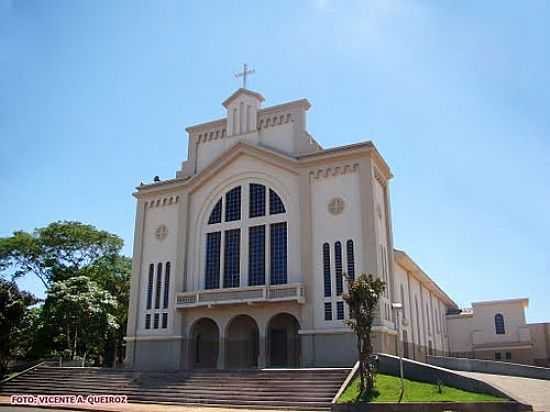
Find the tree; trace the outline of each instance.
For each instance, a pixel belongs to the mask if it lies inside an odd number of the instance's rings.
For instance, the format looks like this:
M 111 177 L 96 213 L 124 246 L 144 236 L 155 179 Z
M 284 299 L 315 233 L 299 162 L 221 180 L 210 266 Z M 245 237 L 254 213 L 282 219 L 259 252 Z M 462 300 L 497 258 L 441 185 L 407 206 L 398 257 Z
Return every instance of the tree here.
M 35 318 L 35 312 L 28 307 L 38 302 L 37 298 L 28 292 L 20 291 L 15 282 L 0 279 L 0 378 L 6 373 L 9 360 L 18 357 L 24 357 L 30 348 L 31 344 L 33 321 Z
M 99 260 L 103 258 L 110 258 L 118 255 L 123 245 L 123 241 L 117 236 L 108 232 L 99 230 L 93 226 L 77 222 L 62 221 L 52 223 L 45 227 L 36 229 L 33 233 L 18 231 L 9 237 L 0 238 L 0 272 L 5 275 L 9 273 L 16 279 L 30 273 L 36 275 L 47 289 L 52 282 L 67 279 L 78 274 L 81 269 L 92 266 Z
M 385 284 L 382 280 L 371 275 L 362 274 L 356 279 L 347 278 L 348 290 L 343 298 L 350 308 L 350 319 L 345 322 L 354 331 L 357 336 L 357 345 L 359 360 L 359 365 L 361 384 L 360 396 L 364 393 L 370 393 L 374 386 L 374 374 L 369 359 L 373 350 L 371 337 L 372 325 L 375 318 L 376 309 L 379 298 L 385 289 Z
M 112 331 L 119 328 L 115 315 L 118 305 L 117 301 L 110 293 L 99 286 L 96 282 L 85 276 L 76 276 L 62 281 L 54 282 L 49 289 L 44 308 L 44 312 L 58 350 L 68 354 L 71 359 L 80 357 L 85 359 L 89 358 L 97 364 L 101 363 L 106 341 Z

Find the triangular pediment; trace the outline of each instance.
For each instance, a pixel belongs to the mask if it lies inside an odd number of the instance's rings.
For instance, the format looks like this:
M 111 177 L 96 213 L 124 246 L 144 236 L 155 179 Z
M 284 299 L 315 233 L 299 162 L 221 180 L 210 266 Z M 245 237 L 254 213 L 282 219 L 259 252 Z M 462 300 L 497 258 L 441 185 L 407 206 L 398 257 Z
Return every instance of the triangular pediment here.
M 265 99 L 262 95 L 256 92 L 247 89 L 241 88 L 240 88 L 236 91 L 223 102 L 223 106 L 227 108 L 231 102 L 240 96 L 244 94 L 245 95 L 251 96 L 255 98 L 260 102 L 263 102 Z

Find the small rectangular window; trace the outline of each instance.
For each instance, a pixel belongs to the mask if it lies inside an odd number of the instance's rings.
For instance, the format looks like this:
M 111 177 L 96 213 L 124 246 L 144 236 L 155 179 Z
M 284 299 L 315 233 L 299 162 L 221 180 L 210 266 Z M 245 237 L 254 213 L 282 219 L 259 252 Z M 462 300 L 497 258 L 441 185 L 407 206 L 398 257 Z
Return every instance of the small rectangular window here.
M 158 329 L 159 327 L 159 313 L 155 313 L 154 316 L 153 327 L 154 329 Z
M 163 305 L 164 309 L 168 308 L 169 300 L 169 292 L 170 276 L 170 272 L 171 266 L 170 262 L 167 262 L 165 266 L 164 290 Z
M 227 222 L 232 221 L 236 221 L 241 219 L 241 187 L 239 186 L 226 193 L 225 201 L 225 221 Z
M 512 353 L 510 352 L 506 352 L 506 356 L 505 354 L 506 360 L 511 360 L 512 358 Z
M 145 317 L 145 329 L 150 329 L 151 327 L 151 316 L 150 314 L 146 314 Z
M 265 225 L 258 226 L 249 227 L 249 281 L 249 286 L 261 285 L 265 285 Z
M 271 265 L 271 284 L 287 284 L 287 223 L 285 222 L 279 223 L 271 224 L 270 229 L 270 249 L 271 257 L 270 261 Z
M 167 328 L 168 317 L 168 313 L 163 313 L 162 316 L 162 328 L 165 329 Z
M 499 352 L 495 352 L 495 360 L 499 361 L 500 359 L 501 361 L 502 356 L 501 358 L 501 353 Z
M 214 289 L 219 288 L 220 276 L 220 260 L 221 238 L 221 232 L 207 233 L 206 250 L 206 259 L 205 282 L 205 289 Z
M 337 319 L 339 320 L 343 320 L 344 318 L 344 302 L 339 301 L 338 303 L 337 301 Z
M 265 216 L 266 212 L 266 188 L 264 185 L 251 183 L 249 186 L 249 217 L 252 218 L 256 217 Z
M 332 319 L 332 306 L 331 302 L 325 302 L 324 305 L 324 315 L 325 321 L 331 321 Z

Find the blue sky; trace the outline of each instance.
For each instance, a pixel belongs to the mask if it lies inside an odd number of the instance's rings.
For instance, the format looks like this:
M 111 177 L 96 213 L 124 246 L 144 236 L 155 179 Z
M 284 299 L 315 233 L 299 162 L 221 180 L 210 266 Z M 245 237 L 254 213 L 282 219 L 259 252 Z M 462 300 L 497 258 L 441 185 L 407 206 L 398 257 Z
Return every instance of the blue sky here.
M 130 193 L 140 181 L 173 177 L 186 155 L 186 126 L 224 116 L 221 102 L 240 85 L 232 76 L 245 61 L 257 69 L 248 86 L 264 94 L 267 106 L 305 97 L 313 104 L 308 116 L 308 129 L 325 148 L 372 139 L 390 165 L 395 176 L 391 186 L 395 244 L 406 251 L 463 307 L 473 301 L 529 296 L 528 321 L 550 321 L 550 213 L 550 25 L 550 2 L 474 1 L 240 1 L 236 2 L 178 1 L 0 1 L 0 237 L 19 229 L 29 230 L 59 219 L 80 220 L 121 235 L 126 242 L 124 253 L 131 254 L 135 202 Z M 41 294 L 39 282 L 29 277 L 20 284 Z

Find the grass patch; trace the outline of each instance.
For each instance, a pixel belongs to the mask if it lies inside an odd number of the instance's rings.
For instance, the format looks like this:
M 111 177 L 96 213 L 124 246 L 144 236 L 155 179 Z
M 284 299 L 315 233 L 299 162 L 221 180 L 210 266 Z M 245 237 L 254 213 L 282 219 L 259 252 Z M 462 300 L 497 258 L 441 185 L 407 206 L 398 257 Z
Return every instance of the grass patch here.
M 404 384 L 405 390 L 402 402 L 472 402 L 495 401 L 504 401 L 505 399 L 489 394 L 476 393 L 442 385 L 440 394 L 439 392 L 438 385 L 434 384 L 404 379 Z M 360 401 L 369 402 L 397 402 L 399 399 L 400 387 L 400 378 L 384 374 L 377 374 L 375 389 L 370 396 L 363 395 Z M 338 403 L 344 403 L 355 402 L 359 392 L 360 378 L 357 376 L 338 399 Z

